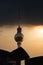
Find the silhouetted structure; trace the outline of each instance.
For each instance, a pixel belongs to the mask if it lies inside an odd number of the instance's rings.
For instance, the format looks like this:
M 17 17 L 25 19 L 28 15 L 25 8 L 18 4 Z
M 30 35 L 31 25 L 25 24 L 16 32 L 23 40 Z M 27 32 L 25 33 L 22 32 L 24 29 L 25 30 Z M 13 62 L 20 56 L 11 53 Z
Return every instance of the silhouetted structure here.
M 30 58 L 28 61 L 27 65 L 43 65 L 43 56 L 39 56 L 39 57 Z
M 14 37 L 15 41 L 17 42 L 18 48 L 21 46 L 21 43 L 23 40 L 22 28 L 21 29 L 20 24 L 17 29 L 17 32 Z
M 7 59 L 9 55 L 9 52 L 4 50 L 0 50 L 0 65 L 7 65 Z
M 12 51 L 10 55 L 10 59 L 12 59 L 8 62 L 10 62 L 9 64 L 11 64 L 11 62 L 12 61 L 12 62 L 15 61 L 16 63 L 16 65 L 22 65 L 20 64 L 23 59 L 25 61 L 25 65 L 26 65 L 28 59 L 30 58 L 26 51 L 21 47 L 18 48 L 16 50 Z
M 23 48 L 21 48 L 21 47 L 11 52 L 6 51 L 4 50 L 0 50 L 0 65 L 19 65 L 17 64 L 20 57 L 20 60 L 24 60 L 25 58 L 25 65 L 43 65 L 43 56 L 36 57 L 32 58 L 29 58 L 28 54 L 26 52 Z M 24 55 L 25 53 L 26 55 Z M 21 54 L 20 55 L 20 53 L 21 53 Z

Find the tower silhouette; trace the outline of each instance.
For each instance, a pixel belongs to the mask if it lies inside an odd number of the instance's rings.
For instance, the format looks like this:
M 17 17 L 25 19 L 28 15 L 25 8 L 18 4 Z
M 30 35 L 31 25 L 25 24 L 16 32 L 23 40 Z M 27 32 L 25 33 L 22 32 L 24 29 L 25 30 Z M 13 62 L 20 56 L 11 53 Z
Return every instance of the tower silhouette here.
M 17 33 L 16 33 L 14 38 L 17 43 L 18 47 L 19 48 L 21 44 L 22 40 L 23 42 L 23 37 L 24 37 L 22 33 L 22 27 L 21 29 L 20 24 L 17 29 Z
M 18 15 L 19 25 L 17 29 L 17 32 L 14 37 L 15 41 L 17 42 L 18 48 L 21 46 L 21 43 L 23 40 L 24 35 L 22 33 L 22 29 L 20 25 L 21 24 L 20 19 L 21 21 L 21 8 L 18 8 L 17 12 L 18 10 Z

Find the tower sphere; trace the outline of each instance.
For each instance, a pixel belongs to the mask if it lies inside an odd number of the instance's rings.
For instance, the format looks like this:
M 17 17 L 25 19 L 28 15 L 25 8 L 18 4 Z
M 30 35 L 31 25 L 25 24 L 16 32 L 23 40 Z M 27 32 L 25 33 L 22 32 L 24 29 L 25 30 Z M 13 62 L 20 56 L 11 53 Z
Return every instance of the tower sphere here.
M 17 32 L 18 33 L 16 33 L 14 38 L 17 43 L 19 42 L 20 44 L 23 40 L 23 34 L 20 32 L 22 32 L 22 28 L 19 26 L 18 25 Z

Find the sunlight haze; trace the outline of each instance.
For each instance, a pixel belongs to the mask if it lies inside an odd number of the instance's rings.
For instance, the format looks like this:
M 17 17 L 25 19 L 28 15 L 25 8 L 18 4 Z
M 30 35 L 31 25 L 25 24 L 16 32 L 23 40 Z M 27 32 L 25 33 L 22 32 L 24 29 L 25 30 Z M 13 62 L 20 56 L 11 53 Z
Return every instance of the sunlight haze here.
M 43 26 L 39 25 L 41 26 L 35 26 L 31 25 L 25 26 L 27 25 L 22 25 L 22 32 L 24 36 L 24 39 L 21 46 L 25 49 L 30 56 L 31 57 L 42 56 L 43 54 Z M 16 49 L 17 48 L 17 44 L 14 39 L 14 35 L 16 34 L 17 30 L 17 25 L 15 26 L 8 25 L 10 26 L 7 25 L 5 26 L 1 26 L 0 29 L 0 49 L 3 49 L 11 52 L 11 51 Z

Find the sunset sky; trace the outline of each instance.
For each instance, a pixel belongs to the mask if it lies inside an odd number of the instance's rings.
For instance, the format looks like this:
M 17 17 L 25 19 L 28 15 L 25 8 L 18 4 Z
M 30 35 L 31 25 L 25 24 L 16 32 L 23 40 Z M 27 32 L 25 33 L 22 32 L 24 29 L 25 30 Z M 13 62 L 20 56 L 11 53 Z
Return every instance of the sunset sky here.
M 17 31 L 17 27 L 20 23 L 22 28 L 22 32 L 24 35 L 24 39 L 21 46 L 25 49 L 30 56 L 30 57 L 43 56 L 43 1 L 39 0 L 34 0 L 36 1 L 30 0 L 0 0 L 0 49 L 2 49 L 10 51 L 15 50 L 17 48 L 17 44 L 14 39 L 14 35 L 15 35 Z
M 22 32 L 24 35 L 24 39 L 21 46 L 25 49 L 30 56 L 31 57 L 42 56 L 43 54 L 43 26 L 31 26 L 27 25 L 29 26 L 22 25 Z M 10 51 L 15 50 L 17 48 L 17 44 L 14 39 L 14 35 L 16 34 L 17 30 L 16 31 L 17 27 L 18 26 L 6 26 L 8 25 L 0 27 L 0 49 L 2 49 Z

